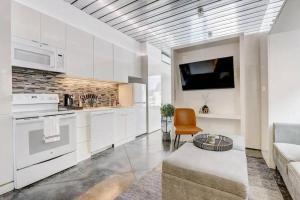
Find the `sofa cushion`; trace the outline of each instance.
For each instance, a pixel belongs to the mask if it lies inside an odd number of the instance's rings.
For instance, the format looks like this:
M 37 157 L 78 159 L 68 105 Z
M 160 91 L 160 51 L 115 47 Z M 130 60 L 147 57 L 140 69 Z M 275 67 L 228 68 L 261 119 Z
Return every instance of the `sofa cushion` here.
M 287 162 L 287 163 L 293 161 L 300 161 L 300 145 L 291 144 L 285 143 L 274 143 L 274 146 L 275 148 L 278 152 Z
M 164 173 L 180 178 L 188 180 L 205 186 L 236 195 L 242 198 L 247 198 L 248 184 L 247 164 L 245 152 L 238 150 L 233 150 L 221 152 L 207 151 L 196 147 L 191 143 L 186 143 L 163 162 L 163 166 L 162 169 Z
M 288 176 L 290 180 L 292 186 L 292 190 L 293 190 L 291 193 L 294 198 L 294 199 L 299 200 L 300 198 L 300 190 L 299 192 L 300 184 L 300 162 L 291 162 L 288 166 Z

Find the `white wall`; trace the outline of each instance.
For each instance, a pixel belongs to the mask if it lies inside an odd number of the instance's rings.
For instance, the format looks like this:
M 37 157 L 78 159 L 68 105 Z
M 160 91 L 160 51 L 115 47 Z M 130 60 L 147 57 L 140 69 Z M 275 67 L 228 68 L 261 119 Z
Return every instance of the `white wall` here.
M 300 1 L 296 0 L 287 0 L 276 22 L 272 28 L 271 32 L 268 36 L 261 39 L 261 47 L 260 51 L 261 55 L 261 133 L 262 154 L 269 167 L 275 167 L 273 160 L 273 150 L 274 134 L 273 125 L 275 122 L 298 123 L 300 122 L 300 115 L 299 111 L 300 107 L 300 89 L 299 91 L 300 80 L 299 76 L 300 72 L 300 63 L 299 59 L 300 45 L 300 20 L 299 22 L 300 14 Z
M 162 82 L 162 104 L 168 104 L 172 102 L 171 99 L 171 65 L 163 62 L 161 64 Z
M 269 132 L 267 133 L 269 137 L 269 158 L 266 158 L 270 166 L 274 166 L 272 158 L 273 130 L 273 125 L 275 122 L 298 123 L 300 122 L 300 64 L 299 56 L 300 48 L 300 28 L 299 30 L 274 34 L 269 36 L 269 59 L 268 76 L 269 94 L 268 98 L 269 102 Z
M 245 101 L 244 105 L 245 109 L 245 129 L 246 145 L 248 148 L 261 149 L 261 94 L 260 89 L 261 83 L 261 79 L 260 75 L 261 71 L 260 48 L 260 42 L 262 37 L 267 34 L 253 34 L 244 36 L 244 64 L 245 74 L 244 81 Z
M 12 85 L 11 72 L 11 41 L 11 0 L 2 0 L 0 8 L 0 25 L 1 29 L 0 34 L 0 94 L 0 195 L 4 193 L 13 189 L 13 160 L 12 129 L 11 104 Z
M 286 2 L 278 18 L 273 26 L 271 30 L 271 34 L 279 33 L 282 32 L 286 32 L 295 30 L 300 29 L 300 22 L 299 24 L 300 14 L 299 10 L 300 8 L 300 1 L 298 0 L 286 0 Z
M 261 90 L 261 150 L 263 157 L 268 159 L 269 153 L 269 134 L 268 136 L 269 130 L 268 120 L 269 121 L 268 115 L 269 117 L 268 108 L 268 35 L 266 34 L 261 37 L 260 42 L 260 57 L 261 67 L 260 71 L 261 85 L 260 92 Z
M 172 83 L 174 88 L 173 95 L 176 107 L 192 107 L 197 113 L 204 103 L 204 96 L 208 94 L 208 105 L 210 109 L 210 113 L 227 115 L 231 114 L 240 116 L 242 120 L 214 119 L 198 118 L 198 125 L 206 131 L 212 133 L 223 133 L 240 134 L 245 136 L 246 146 L 249 148 L 261 149 L 261 95 L 260 91 L 261 83 L 261 76 L 260 78 L 261 69 L 260 50 L 261 38 L 266 36 L 266 32 L 261 34 L 241 35 L 237 40 L 235 35 L 230 38 L 222 39 L 218 41 L 207 42 L 203 44 L 187 47 L 180 49 L 175 49 L 172 54 L 174 63 L 172 68 L 173 79 Z M 226 56 L 234 56 L 235 74 L 235 81 L 236 85 L 235 89 L 202 90 L 184 91 L 181 89 L 180 76 L 178 65 L 180 64 Z
M 203 96 L 208 95 L 208 100 L 207 104 L 210 109 L 210 113 L 219 114 L 227 114 L 240 115 L 240 102 L 239 59 L 239 45 L 238 41 L 234 41 L 234 42 L 209 45 L 203 46 L 177 50 L 175 52 L 173 69 L 174 81 L 174 103 L 176 107 L 188 107 L 193 108 L 197 113 L 204 104 L 204 100 Z M 234 56 L 235 89 L 196 90 L 188 91 L 183 91 L 181 87 L 179 67 L 179 64 L 211 59 L 221 57 L 225 57 L 228 56 Z M 213 133 L 227 133 L 240 134 L 240 124 L 239 120 L 204 119 L 200 118 L 197 124 L 206 131 Z
M 75 27 L 85 31 L 96 36 L 112 43 L 116 45 L 132 51 L 139 53 L 140 51 L 140 43 L 117 30 L 91 16 L 62 0 L 14 0 L 45 14 L 53 17 Z

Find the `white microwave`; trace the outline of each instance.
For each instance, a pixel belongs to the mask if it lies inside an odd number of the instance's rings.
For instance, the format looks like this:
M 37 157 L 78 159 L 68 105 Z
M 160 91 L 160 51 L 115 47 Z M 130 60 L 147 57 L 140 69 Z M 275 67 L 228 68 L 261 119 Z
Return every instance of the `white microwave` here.
M 64 58 L 65 60 L 64 50 L 57 48 L 49 46 L 51 45 L 42 44 L 38 42 L 21 39 L 22 38 L 12 37 L 12 66 L 22 67 L 27 68 L 42 70 L 65 73 Z

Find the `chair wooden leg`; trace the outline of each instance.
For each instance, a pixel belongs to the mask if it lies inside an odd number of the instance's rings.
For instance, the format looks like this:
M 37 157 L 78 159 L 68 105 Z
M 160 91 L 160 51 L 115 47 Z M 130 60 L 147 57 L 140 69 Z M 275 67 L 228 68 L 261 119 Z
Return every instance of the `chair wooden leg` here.
M 179 148 L 180 136 L 179 134 L 177 144 L 177 150 Z
M 176 133 L 174 143 L 174 149 L 175 147 L 175 146 L 177 138 L 178 135 Z

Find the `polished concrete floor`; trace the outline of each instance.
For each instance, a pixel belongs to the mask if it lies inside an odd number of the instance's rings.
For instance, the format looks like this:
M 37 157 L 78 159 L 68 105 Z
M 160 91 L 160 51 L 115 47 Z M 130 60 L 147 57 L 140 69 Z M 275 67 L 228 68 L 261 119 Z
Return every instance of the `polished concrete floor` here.
M 155 168 L 159 168 L 161 161 L 174 151 L 173 146 L 170 142 L 164 143 L 161 138 L 161 131 L 157 132 L 138 138 L 134 141 L 115 148 L 109 149 L 87 160 L 80 163 L 76 166 L 22 189 L 11 192 L 0 197 L 0 200 L 54 200 L 68 200 L 72 199 L 85 200 L 112 200 L 128 188 L 132 183 L 137 181 L 144 175 Z M 276 178 L 277 183 L 285 200 L 291 200 L 279 173 Z M 256 150 L 251 150 L 247 149 L 246 153 L 248 157 L 261 157 L 261 153 Z
M 113 199 L 129 187 L 132 183 L 157 166 L 173 151 L 171 143 L 161 143 L 161 133 L 159 130 L 158 132 L 138 138 L 136 140 L 121 146 L 107 150 L 99 154 L 88 160 L 81 162 L 76 166 L 20 190 L 16 190 L 5 195 L 0 198 L 6 200 L 10 199 L 51 200 L 62 200 L 77 199 L 84 200 L 88 199 L 103 200 Z

